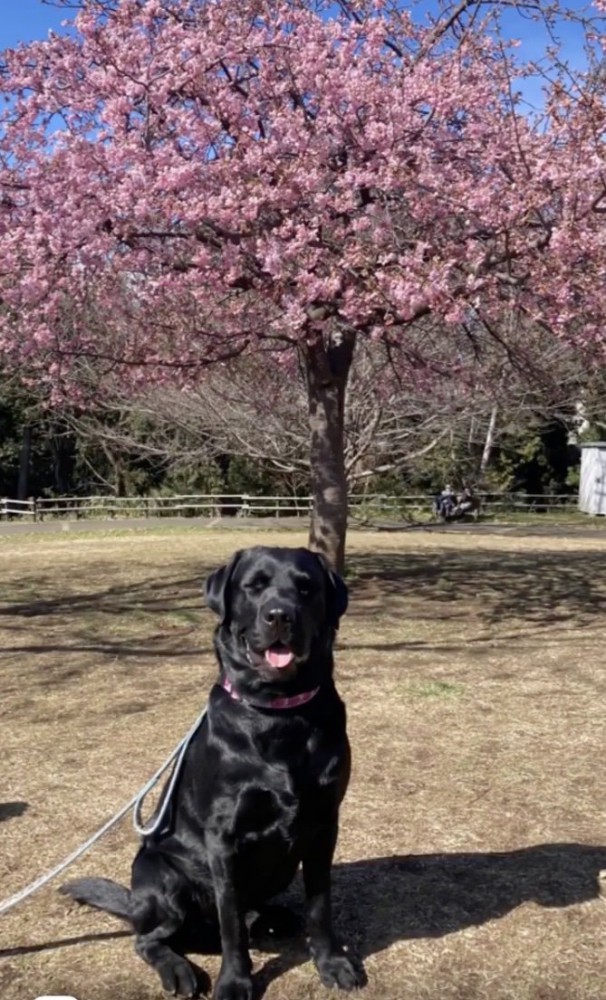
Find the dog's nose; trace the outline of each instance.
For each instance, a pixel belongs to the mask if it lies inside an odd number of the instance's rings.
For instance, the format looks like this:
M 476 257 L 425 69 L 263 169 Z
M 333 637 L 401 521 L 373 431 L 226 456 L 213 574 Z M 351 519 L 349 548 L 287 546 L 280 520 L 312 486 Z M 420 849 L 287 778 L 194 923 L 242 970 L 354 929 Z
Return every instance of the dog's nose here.
M 272 607 L 264 612 L 264 619 L 267 625 L 281 627 L 279 626 L 290 625 L 292 622 L 292 615 L 288 610 L 282 607 Z

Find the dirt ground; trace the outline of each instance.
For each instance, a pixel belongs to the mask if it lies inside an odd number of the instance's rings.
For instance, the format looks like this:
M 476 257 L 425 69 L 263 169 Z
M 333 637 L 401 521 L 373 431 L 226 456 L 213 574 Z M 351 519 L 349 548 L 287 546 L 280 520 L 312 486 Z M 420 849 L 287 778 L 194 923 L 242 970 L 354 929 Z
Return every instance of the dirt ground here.
M 604 650 L 606 646 L 606 537 L 529 537 L 445 531 L 441 532 L 351 533 L 349 548 L 350 609 L 342 624 L 337 651 L 337 683 L 347 704 L 355 767 L 343 814 L 334 876 L 335 922 L 342 937 L 364 958 L 369 980 L 360 1000 L 600 1000 L 606 996 L 606 910 L 600 889 L 606 857 Z M 200 587 L 207 572 L 248 542 L 304 543 L 303 534 L 161 528 L 142 533 L 114 532 L 0 537 L 0 746 L 3 764 L 0 791 L 0 900 L 56 864 L 125 803 L 172 750 L 200 711 L 216 671 L 211 647 L 212 615 L 203 607 Z M 163 995 L 156 975 L 133 955 L 132 940 L 118 921 L 67 902 L 54 883 L 0 919 L 0 995 L 3 1000 L 32 1000 L 40 995 L 70 995 L 82 1000 L 155 1000 Z M 258 995 L 271 1000 L 319 1000 L 326 996 L 301 942 L 294 940 L 277 951 L 253 952 Z M 127 820 L 74 867 L 69 875 L 99 874 L 126 880 L 137 841 Z M 215 979 L 219 960 L 204 956 L 199 961 Z M 300 907 L 298 884 L 290 897 Z

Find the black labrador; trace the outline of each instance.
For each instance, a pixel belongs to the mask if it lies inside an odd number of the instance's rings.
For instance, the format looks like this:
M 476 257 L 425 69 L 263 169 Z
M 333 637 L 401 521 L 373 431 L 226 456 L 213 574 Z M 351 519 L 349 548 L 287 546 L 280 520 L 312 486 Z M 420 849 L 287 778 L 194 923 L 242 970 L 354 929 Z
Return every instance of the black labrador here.
M 330 875 L 338 828 L 339 807 L 349 781 L 350 759 L 345 709 L 333 682 L 333 643 L 339 620 L 347 608 L 347 590 L 343 581 L 309 550 L 259 546 L 238 552 L 206 581 L 206 600 L 219 619 L 214 641 L 221 673 L 210 694 L 207 713 L 188 749 L 168 811 L 168 820 L 157 834 L 145 837 L 133 863 L 131 891 L 105 878 L 81 879 L 65 884 L 61 890 L 78 900 L 126 919 L 134 927 L 137 953 L 158 971 L 165 991 L 187 997 L 196 996 L 202 985 L 194 967 L 184 956 L 186 951 L 213 952 L 219 936 L 223 962 L 215 989 L 216 1000 L 252 1000 L 247 917 L 290 885 L 301 863 L 306 897 L 307 929 L 312 957 L 324 985 L 350 990 L 365 984 L 364 969 L 347 954 L 335 938 L 331 924 Z

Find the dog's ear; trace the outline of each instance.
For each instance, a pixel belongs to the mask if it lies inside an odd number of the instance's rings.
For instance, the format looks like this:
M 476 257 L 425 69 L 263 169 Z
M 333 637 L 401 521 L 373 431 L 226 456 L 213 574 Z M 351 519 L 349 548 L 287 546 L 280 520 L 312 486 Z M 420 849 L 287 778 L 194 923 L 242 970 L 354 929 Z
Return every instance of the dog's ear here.
M 338 630 L 339 624 L 339 620 L 346 612 L 348 605 L 348 589 L 342 577 L 330 568 L 327 561 L 323 555 L 316 553 L 315 554 L 323 569 L 327 578 L 327 614 L 328 624 Z
M 219 617 L 221 625 L 226 624 L 230 618 L 231 592 L 231 580 L 236 565 L 242 553 L 241 550 L 234 553 L 229 562 L 212 573 L 207 579 L 205 585 L 205 598 L 208 605 Z

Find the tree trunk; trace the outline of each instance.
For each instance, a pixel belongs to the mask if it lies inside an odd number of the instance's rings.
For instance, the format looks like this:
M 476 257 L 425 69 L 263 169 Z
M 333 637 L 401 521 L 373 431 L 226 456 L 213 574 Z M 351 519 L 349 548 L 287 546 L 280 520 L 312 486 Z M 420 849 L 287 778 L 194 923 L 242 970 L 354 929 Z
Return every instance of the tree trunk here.
M 344 409 L 345 393 L 355 345 L 355 333 L 347 332 L 328 340 L 320 336 L 306 347 L 305 354 L 309 407 L 312 510 L 308 545 L 311 549 L 323 555 L 334 570 L 343 573 L 348 510 L 347 487 L 344 459 Z
M 479 479 L 482 483 L 492 454 L 494 443 L 498 413 L 498 404 L 495 403 L 491 411 L 489 422 L 479 469 Z

